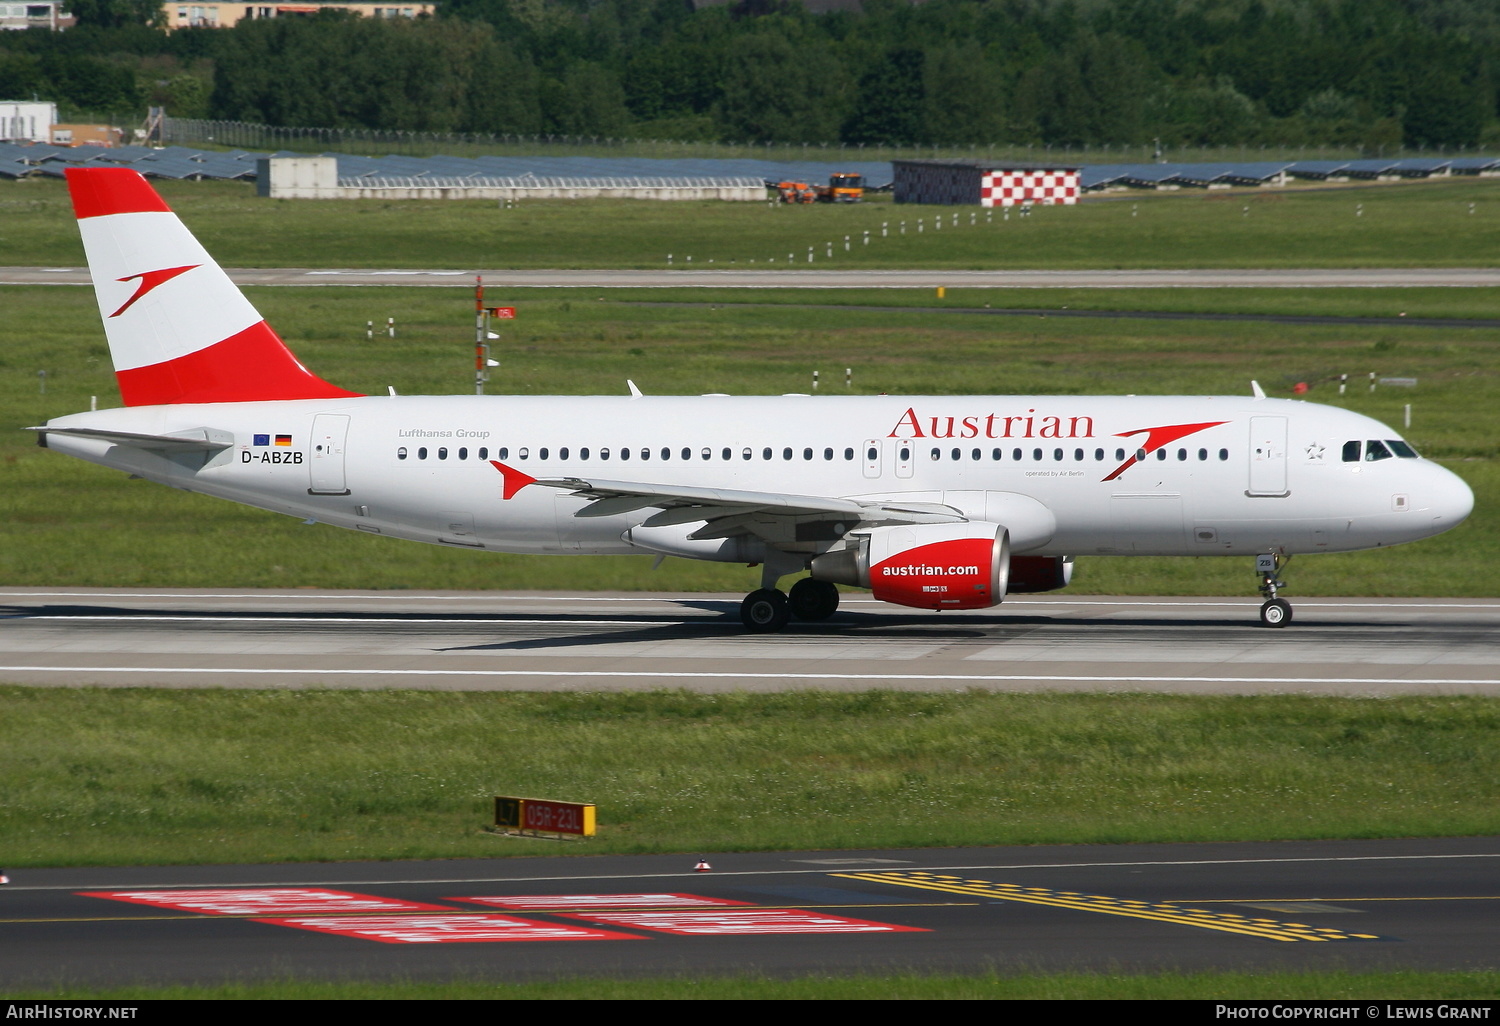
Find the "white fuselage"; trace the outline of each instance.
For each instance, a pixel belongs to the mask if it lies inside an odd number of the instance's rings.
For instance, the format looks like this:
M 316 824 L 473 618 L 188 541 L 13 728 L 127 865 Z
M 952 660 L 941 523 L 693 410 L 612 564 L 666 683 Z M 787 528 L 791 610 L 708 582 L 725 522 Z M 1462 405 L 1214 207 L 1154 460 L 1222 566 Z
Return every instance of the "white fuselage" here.
M 496 460 L 541 479 L 594 478 L 817 496 L 894 498 L 952 506 L 968 518 L 1008 525 L 1014 552 L 1042 555 L 1132 554 L 1209 555 L 1343 551 L 1390 545 L 1438 534 L 1462 520 L 1472 507 L 1472 493 L 1455 475 L 1425 459 L 1410 456 L 1346 459 L 1348 442 L 1399 440 L 1398 433 L 1358 413 L 1297 401 L 1227 397 L 728 397 L 372 397 L 129 407 L 58 418 L 49 429 L 88 428 L 156 435 L 205 429 L 232 435 L 233 444 L 215 453 L 153 451 L 100 439 L 48 433 L 48 447 L 173 486 L 347 528 L 418 541 L 523 553 L 631 553 L 677 550 L 670 541 L 640 545 L 626 536 L 656 509 L 587 518 L 573 516 L 588 502 L 557 487 L 527 486 L 505 501 Z M 746 558 L 745 550 L 728 546 L 709 551 L 684 539 L 680 554 L 723 559 Z M 812 538 L 793 549 L 813 553 L 827 546 Z

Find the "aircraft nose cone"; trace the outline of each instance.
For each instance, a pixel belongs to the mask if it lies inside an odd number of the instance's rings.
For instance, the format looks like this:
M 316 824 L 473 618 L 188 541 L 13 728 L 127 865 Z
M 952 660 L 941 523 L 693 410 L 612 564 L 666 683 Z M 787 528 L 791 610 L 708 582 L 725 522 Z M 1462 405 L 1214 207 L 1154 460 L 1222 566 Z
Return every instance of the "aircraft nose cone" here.
M 1435 523 L 1445 530 L 1457 525 L 1469 516 L 1473 509 L 1474 499 L 1472 490 L 1465 481 L 1444 468 L 1434 468 L 1436 473 L 1428 484 L 1422 497 L 1422 509 L 1432 517 Z

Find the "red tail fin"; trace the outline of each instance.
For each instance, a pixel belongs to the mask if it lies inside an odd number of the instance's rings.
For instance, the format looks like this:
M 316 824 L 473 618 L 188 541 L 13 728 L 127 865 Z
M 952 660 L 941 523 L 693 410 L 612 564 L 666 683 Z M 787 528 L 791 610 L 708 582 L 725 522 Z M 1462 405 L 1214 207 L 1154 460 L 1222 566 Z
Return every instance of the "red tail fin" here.
M 69 168 L 66 174 L 122 396 L 128 406 L 169 404 L 354 397 L 358 395 L 328 383 L 304 367 L 140 174 L 127 168 Z

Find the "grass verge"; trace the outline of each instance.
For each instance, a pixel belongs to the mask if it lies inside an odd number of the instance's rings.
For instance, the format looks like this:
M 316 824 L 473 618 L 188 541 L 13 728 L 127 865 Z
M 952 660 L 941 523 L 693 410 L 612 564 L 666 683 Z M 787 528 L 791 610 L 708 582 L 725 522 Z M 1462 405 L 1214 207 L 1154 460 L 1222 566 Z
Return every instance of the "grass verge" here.
M 11 995 L 16 1000 L 268 1000 L 684 1000 L 1060 1000 L 1493 1000 L 1500 996 L 1500 971 L 1451 972 L 1390 971 L 1386 972 L 1219 972 L 1140 974 L 1117 973 L 820 975 L 781 979 L 750 976 L 639 980 L 588 978 L 511 984 L 463 980 L 445 982 L 331 983 L 298 980 L 199 987 L 124 987 L 104 989 L 63 988 L 31 989 Z
M 598 804 L 600 836 L 568 850 L 593 854 L 1302 838 L 1471 835 L 1493 831 L 1500 786 L 1500 700 L 1476 697 L 1368 699 L 956 693 L 498 693 L 5 688 L 0 773 L 0 845 L 9 866 L 219 863 L 534 855 L 540 843 L 484 833 L 495 794 L 525 794 Z
M 507 209 L 493 200 L 272 200 L 255 197 L 253 183 L 160 181 L 155 186 L 224 266 L 603 268 L 787 268 L 937 268 L 1452 267 L 1500 263 L 1500 194 L 1493 180 L 1462 178 L 1442 182 L 1392 183 L 1362 187 L 1118 195 L 1068 207 L 1039 207 L 1027 218 L 971 207 L 899 206 L 884 200 L 852 205 L 783 206 L 758 202 L 595 200 L 531 200 Z M 64 183 L 53 178 L 0 182 L 0 252 L 7 264 L 82 264 L 82 251 Z

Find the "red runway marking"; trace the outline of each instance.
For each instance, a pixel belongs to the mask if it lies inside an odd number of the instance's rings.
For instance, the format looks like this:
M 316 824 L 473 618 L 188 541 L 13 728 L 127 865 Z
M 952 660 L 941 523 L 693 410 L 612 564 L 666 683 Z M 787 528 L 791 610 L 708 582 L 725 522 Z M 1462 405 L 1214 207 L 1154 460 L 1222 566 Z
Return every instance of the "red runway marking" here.
M 394 944 L 533 941 L 631 940 L 643 938 L 632 935 L 562 924 L 547 923 L 494 915 L 400 915 L 389 916 L 324 917 L 269 919 L 263 922 L 305 930 Z
M 456 911 L 448 907 L 334 890 L 311 888 L 257 888 L 249 889 L 77 892 L 82 896 L 96 897 L 164 908 L 220 915 L 280 915 L 321 912 L 335 913 L 421 911 Z
M 754 903 L 687 894 L 669 893 L 645 894 L 529 895 L 452 897 L 445 900 L 473 902 L 513 910 L 527 910 L 660 907 L 665 906 L 750 906 Z

